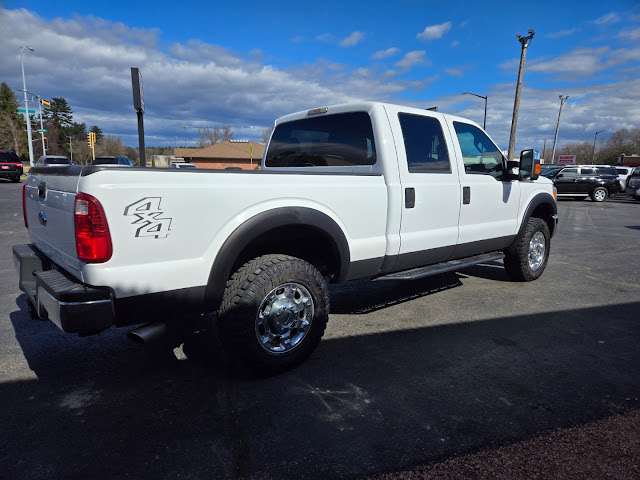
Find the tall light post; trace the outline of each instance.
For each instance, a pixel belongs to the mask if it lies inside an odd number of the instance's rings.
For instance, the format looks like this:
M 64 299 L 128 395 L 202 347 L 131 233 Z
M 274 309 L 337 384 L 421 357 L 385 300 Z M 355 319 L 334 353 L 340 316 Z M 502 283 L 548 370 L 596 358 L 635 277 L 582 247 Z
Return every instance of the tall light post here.
M 508 160 L 511 160 L 513 157 L 515 146 L 517 124 L 520 99 L 520 95 L 522 84 L 522 80 L 526 55 L 527 49 L 535 33 L 531 28 L 528 32 L 528 36 L 524 37 L 518 34 L 517 37 L 522 46 L 518 77 L 517 81 L 515 97 L 509 144 L 508 155 Z
M 187 132 L 188 126 L 184 125 L 181 127 L 184 128 L 185 136 L 185 149 L 187 146 Z
M 569 98 L 568 94 L 567 96 L 559 95 L 560 101 L 560 106 L 555 134 L 553 146 L 552 153 L 551 163 L 554 163 L 556 147 L 556 144 L 558 135 L 559 127 L 561 116 L 562 109 L 564 104 L 567 100 Z
M 596 143 L 596 139 L 598 134 L 603 132 L 605 130 L 599 130 L 601 131 L 596 131 L 594 137 L 593 149 L 592 156 L 592 164 L 595 164 L 595 157 Z
M 487 109 L 487 105 L 488 97 L 477 94 L 470 92 L 464 92 L 464 94 L 467 94 L 475 96 L 484 99 L 485 104 L 484 109 L 484 116 L 483 129 L 486 130 L 486 123 Z
M 31 47 L 27 45 L 19 48 L 21 61 L 21 66 L 23 85 L 24 100 L 25 110 L 25 118 L 27 126 L 28 142 L 30 166 L 34 165 L 31 127 L 29 115 L 26 84 L 25 78 L 24 67 L 24 50 L 26 49 L 29 51 L 36 51 Z

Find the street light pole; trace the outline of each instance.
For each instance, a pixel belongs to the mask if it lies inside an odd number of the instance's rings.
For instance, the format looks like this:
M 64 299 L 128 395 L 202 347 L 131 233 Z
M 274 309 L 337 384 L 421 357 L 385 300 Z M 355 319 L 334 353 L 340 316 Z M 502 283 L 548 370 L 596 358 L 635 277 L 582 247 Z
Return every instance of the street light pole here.
M 594 137 L 593 149 L 592 156 L 592 164 L 595 164 L 595 157 L 596 143 L 596 139 L 598 134 L 603 132 L 605 130 L 599 130 L 601 131 L 596 131 Z
M 484 99 L 485 104 L 484 107 L 484 116 L 483 129 L 486 130 L 486 125 L 487 109 L 487 105 L 488 97 L 477 94 L 470 92 L 464 92 L 464 94 L 469 94 Z
M 508 155 L 508 160 L 512 159 L 514 154 L 519 106 L 520 101 L 520 97 L 524 67 L 527 49 L 535 33 L 533 29 L 528 30 L 529 36 L 523 37 L 518 34 L 517 37 L 522 46 L 520 63 L 515 96 L 513 113 L 510 136 Z
M 70 139 L 69 140 L 70 151 L 71 161 L 73 165 L 73 155 L 72 142 L 73 136 L 66 136 Z
M 184 128 L 185 136 L 185 149 L 187 146 L 187 130 L 188 126 L 185 125 L 181 127 Z
M 30 165 L 32 168 L 34 164 L 31 128 L 28 106 L 26 85 L 24 69 L 24 50 L 27 49 L 32 52 L 35 51 L 33 48 L 27 45 L 19 48 L 21 60 L 21 66 L 23 85 L 24 100 L 25 110 L 25 117 L 27 125 L 28 142 L 29 152 Z
M 552 153 L 551 163 L 554 163 L 555 154 L 556 148 L 556 144 L 558 135 L 559 127 L 561 116 L 562 109 L 565 102 L 566 102 L 569 97 L 567 94 L 567 96 L 559 95 L 560 101 L 560 106 L 555 134 Z

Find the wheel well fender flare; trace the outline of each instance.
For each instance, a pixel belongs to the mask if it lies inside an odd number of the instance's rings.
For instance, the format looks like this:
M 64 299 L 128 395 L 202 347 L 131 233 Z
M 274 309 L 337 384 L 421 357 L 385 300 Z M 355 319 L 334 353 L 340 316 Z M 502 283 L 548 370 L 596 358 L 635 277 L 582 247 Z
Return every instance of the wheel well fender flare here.
M 324 233 L 333 241 L 335 248 L 339 255 L 340 278 L 347 273 L 350 260 L 350 250 L 348 241 L 342 229 L 335 220 L 323 212 L 307 207 L 282 207 L 260 213 L 250 218 L 235 229 L 227 238 L 216 255 L 210 272 L 204 300 L 206 309 L 217 308 L 222 299 L 226 283 L 230 276 L 238 258 L 247 247 L 258 237 L 270 231 L 281 227 L 294 226 L 302 226 L 311 227 Z
M 543 218 L 549 227 L 549 230 L 552 237 L 554 236 L 556 226 L 555 221 L 552 217 L 557 215 L 557 204 L 554 198 L 551 194 L 545 192 L 543 193 L 539 193 L 534 196 L 529 203 L 522 218 L 522 221 L 518 233 L 518 237 L 526 227 L 529 220 L 537 209 L 542 206 L 547 207 L 551 213 L 547 218 Z

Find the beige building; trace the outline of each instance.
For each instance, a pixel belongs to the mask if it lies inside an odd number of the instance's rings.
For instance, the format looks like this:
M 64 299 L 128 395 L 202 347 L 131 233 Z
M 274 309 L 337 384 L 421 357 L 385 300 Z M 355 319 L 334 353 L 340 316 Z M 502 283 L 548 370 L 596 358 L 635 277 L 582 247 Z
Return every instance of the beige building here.
M 240 168 L 244 170 L 249 170 L 254 169 L 259 166 L 265 149 L 265 145 L 258 142 L 246 141 L 230 141 L 226 140 L 202 149 L 188 148 L 174 148 L 174 156 L 180 158 L 184 158 L 185 162 L 189 162 L 194 164 L 199 168 L 219 169 L 234 168 Z

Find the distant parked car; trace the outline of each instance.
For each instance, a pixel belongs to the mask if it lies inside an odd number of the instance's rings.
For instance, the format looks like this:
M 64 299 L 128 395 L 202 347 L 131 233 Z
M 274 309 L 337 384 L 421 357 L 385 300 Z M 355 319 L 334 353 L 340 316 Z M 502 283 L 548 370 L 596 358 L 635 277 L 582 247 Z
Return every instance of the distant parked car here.
M 7 178 L 16 183 L 20 181 L 20 178 L 23 173 L 23 166 L 17 154 L 13 151 L 8 151 L 0 150 L 0 178 Z
M 602 202 L 608 197 L 620 191 L 620 187 L 618 174 L 612 166 L 584 165 L 573 165 L 562 168 L 561 167 L 549 169 L 543 172 L 542 175 L 552 180 L 557 190 L 558 197 L 565 197 L 584 198 L 588 196 L 595 202 Z
M 627 186 L 626 193 L 631 194 L 635 200 L 640 200 L 640 166 L 636 166 L 632 172 L 629 176 Z
M 107 166 L 130 167 L 134 167 L 135 163 L 130 158 L 123 156 L 99 156 L 94 159 L 91 164 L 93 166 Z
M 634 167 L 624 166 L 616 166 L 615 168 L 620 178 L 621 191 L 625 191 L 627 186 L 629 176 L 630 176 L 634 169 Z
M 175 162 L 177 163 L 172 163 L 169 168 L 182 169 L 197 168 L 195 164 L 190 163 L 186 162 Z
M 68 166 L 73 164 L 66 156 L 50 155 L 41 156 L 36 162 L 34 166 Z

